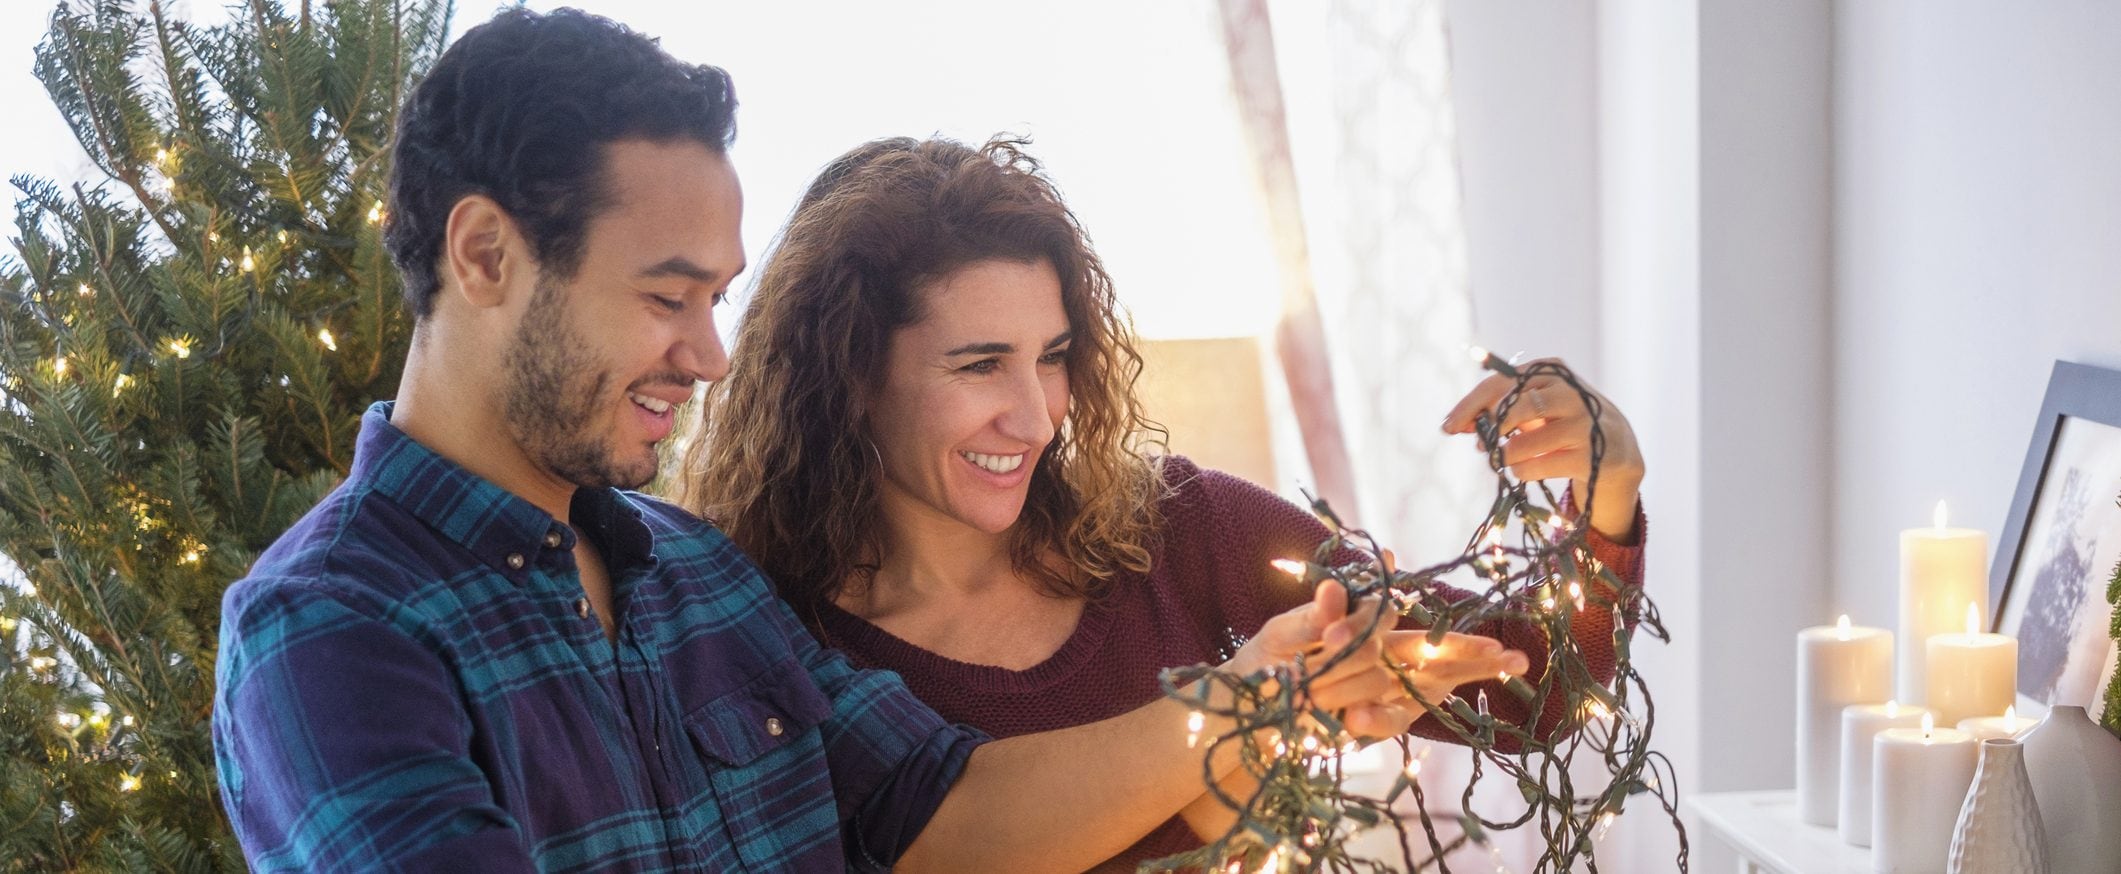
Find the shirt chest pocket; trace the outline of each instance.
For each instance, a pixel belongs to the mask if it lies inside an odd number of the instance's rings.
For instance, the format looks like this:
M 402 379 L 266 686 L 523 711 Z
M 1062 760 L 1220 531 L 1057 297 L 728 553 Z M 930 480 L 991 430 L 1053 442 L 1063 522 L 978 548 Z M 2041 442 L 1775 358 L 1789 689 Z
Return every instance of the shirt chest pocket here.
M 686 714 L 681 722 L 708 769 L 708 779 L 732 846 L 746 868 L 780 870 L 796 858 L 842 860 L 838 814 L 819 728 L 832 713 L 831 702 L 792 658 L 769 669 Z

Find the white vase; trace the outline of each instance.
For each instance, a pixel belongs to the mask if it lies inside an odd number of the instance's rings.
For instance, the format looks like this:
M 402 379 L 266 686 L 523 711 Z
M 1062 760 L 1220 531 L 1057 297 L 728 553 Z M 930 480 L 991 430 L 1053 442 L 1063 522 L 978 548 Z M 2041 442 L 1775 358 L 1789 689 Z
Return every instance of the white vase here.
M 2056 706 L 2042 722 L 2021 739 L 2025 764 L 2048 843 L 2048 855 L 2052 874 L 2108 874 L 2121 869 L 2121 741 L 2091 720 L 2082 706 Z
M 2023 746 L 2015 739 L 1995 738 L 1982 741 L 1977 769 L 1953 831 L 1946 874 L 2050 874 L 2040 816 L 2025 766 Z

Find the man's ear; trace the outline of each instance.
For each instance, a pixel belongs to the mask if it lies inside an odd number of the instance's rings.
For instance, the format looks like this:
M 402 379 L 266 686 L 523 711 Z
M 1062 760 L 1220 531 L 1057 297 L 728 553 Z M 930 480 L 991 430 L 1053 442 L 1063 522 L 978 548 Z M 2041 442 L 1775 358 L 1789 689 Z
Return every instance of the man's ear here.
M 447 273 L 455 280 L 454 291 L 475 307 L 495 307 L 506 302 L 509 289 L 515 285 L 522 271 L 532 269 L 529 253 L 513 219 L 499 204 L 487 196 L 475 194 L 462 197 L 451 210 L 446 226 L 443 252 Z

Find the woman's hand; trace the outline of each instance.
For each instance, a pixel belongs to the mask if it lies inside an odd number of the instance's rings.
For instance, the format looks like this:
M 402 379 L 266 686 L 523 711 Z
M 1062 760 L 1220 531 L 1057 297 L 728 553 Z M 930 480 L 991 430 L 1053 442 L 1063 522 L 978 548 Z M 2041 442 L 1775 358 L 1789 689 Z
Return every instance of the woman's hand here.
M 1530 380 L 1498 428 L 1504 438 L 1502 458 L 1506 469 L 1521 482 L 1567 477 L 1579 502 L 1589 493 L 1591 414 L 1582 397 L 1562 380 L 1541 375 Z M 1644 475 L 1644 460 L 1630 423 L 1612 402 L 1586 385 L 1586 389 L 1600 402 L 1597 423 L 1605 439 L 1589 523 L 1607 539 L 1625 542 L 1633 538 L 1639 486 Z M 1512 378 L 1495 373 L 1480 382 L 1452 408 L 1441 426 L 1446 434 L 1474 433 L 1477 415 L 1484 410 L 1491 413 L 1517 382 Z M 1543 359 L 1531 363 L 1561 363 L 1559 359 Z
M 1396 631 L 1390 616 L 1379 620 L 1380 600 L 1368 598 L 1350 613 L 1346 590 L 1335 581 L 1320 582 L 1311 602 L 1270 619 L 1223 668 L 1240 673 L 1293 662 L 1300 653 L 1323 659 L 1348 648 L 1359 633 L 1370 632 L 1348 656 L 1310 679 L 1311 706 L 1340 713 L 1348 732 L 1360 738 L 1385 738 L 1403 733 L 1425 711 L 1407 697 L 1406 689 L 1388 665 L 1397 665 L 1407 672 L 1418 693 L 1432 703 L 1441 702 L 1453 689 L 1470 682 L 1527 671 L 1528 657 L 1489 638 L 1451 633 L 1433 651 L 1424 648 L 1426 631 Z

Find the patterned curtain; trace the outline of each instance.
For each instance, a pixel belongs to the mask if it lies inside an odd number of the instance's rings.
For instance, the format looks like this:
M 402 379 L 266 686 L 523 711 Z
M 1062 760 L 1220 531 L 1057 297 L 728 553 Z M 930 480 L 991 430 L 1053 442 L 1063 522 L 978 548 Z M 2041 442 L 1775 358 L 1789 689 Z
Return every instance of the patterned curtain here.
M 1443 0 L 1331 0 L 1325 3 L 1218 0 L 1237 102 L 1272 230 L 1284 289 L 1276 346 L 1317 486 L 1410 563 L 1457 553 L 1487 500 L 1490 481 L 1473 447 L 1439 433 L 1440 418 L 1477 377 L 1467 358 L 1472 320 Z M 1461 748 L 1437 744 L 1424 760 L 1424 783 L 1446 841 L 1471 761 Z M 1508 833 L 1492 846 L 1455 853 L 1451 861 L 1470 870 L 1524 868 L 1534 856 L 1523 834 Z M 1475 804 L 1489 818 L 1509 818 L 1523 806 L 1513 787 L 1482 787 Z M 1378 829 L 1365 855 L 1398 859 L 1391 829 Z M 1373 762 L 1368 780 L 1388 789 L 1397 760 Z

